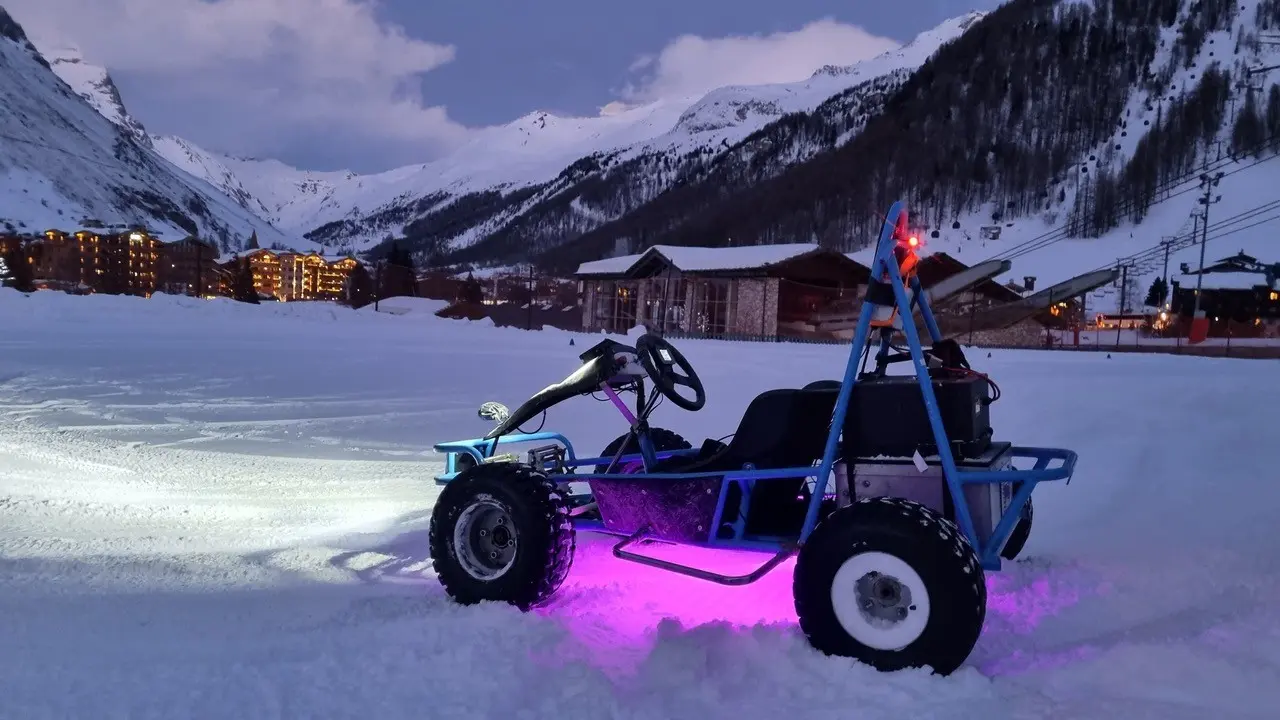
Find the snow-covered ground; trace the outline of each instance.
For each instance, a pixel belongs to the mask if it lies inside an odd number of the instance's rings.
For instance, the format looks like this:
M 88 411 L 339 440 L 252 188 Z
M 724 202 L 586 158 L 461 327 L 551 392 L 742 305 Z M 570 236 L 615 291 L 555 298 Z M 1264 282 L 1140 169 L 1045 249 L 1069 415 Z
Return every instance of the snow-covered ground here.
M 321 304 L 247 306 L 224 302 L 0 293 L 0 714 L 17 718 L 345 717 L 558 718 L 1268 718 L 1280 704 L 1280 543 L 1275 540 L 1280 494 L 1267 450 L 1280 441 L 1273 410 L 1280 405 L 1280 363 L 1122 354 L 970 351 L 974 367 L 990 372 L 1005 394 L 993 408 L 996 433 L 1024 443 L 1069 446 L 1082 455 L 1074 482 L 1037 491 L 1036 526 L 1021 562 L 990 576 L 988 625 L 967 667 L 945 679 L 918 670 L 887 675 L 812 651 L 794 625 L 789 563 L 753 587 L 723 588 L 616 561 L 603 541 L 584 536 L 568 582 L 552 606 L 526 615 L 504 606 L 461 608 L 449 603 L 428 568 L 425 531 L 441 463 L 429 444 L 482 432 L 475 408 L 486 399 L 515 403 L 571 371 L 588 338 L 441 320 L 426 313 L 355 312 Z M 838 376 L 845 356 L 835 347 L 683 341 L 678 344 L 706 380 L 709 402 L 701 413 L 659 410 L 660 423 L 695 440 L 730 433 L 750 398 L 760 390 Z M 610 406 L 585 398 L 552 411 L 548 421 L 592 453 L 624 429 Z M 742 566 L 755 558 L 712 557 L 711 564 Z

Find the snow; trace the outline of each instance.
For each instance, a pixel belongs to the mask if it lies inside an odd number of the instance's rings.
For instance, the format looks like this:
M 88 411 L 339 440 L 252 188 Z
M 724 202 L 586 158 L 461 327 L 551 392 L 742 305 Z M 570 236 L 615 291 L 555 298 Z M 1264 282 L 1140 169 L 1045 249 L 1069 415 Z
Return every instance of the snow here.
M 1170 282 L 1178 282 L 1182 288 L 1192 289 L 1198 287 L 1204 290 L 1248 290 L 1267 285 L 1267 278 L 1265 274 L 1252 272 L 1207 272 L 1202 275 L 1190 274 L 1178 276 Z
M 448 601 L 428 570 L 425 530 L 443 463 L 430 444 L 483 433 L 476 409 L 485 399 L 514 404 L 573 370 L 583 345 L 599 337 L 502 329 L 432 317 L 355 311 L 321 303 L 243 304 L 161 296 L 143 298 L 0 292 L 0 600 L 0 693 L 13 717 L 329 717 L 698 718 L 849 717 L 1256 718 L 1270 717 L 1280 700 L 1280 546 L 1273 539 L 1280 498 L 1267 448 L 1278 438 L 1270 409 L 1280 403 L 1280 366 L 1273 362 L 1120 354 L 969 350 L 970 362 L 1001 384 L 1003 398 L 991 408 L 997 434 L 1022 443 L 1071 447 L 1081 454 L 1074 482 L 1036 491 L 1036 525 L 1021 561 L 988 578 L 990 605 L 986 629 L 967 667 L 945 679 L 914 671 L 886 675 L 811 650 L 794 624 L 788 563 L 752 587 L 724 588 L 615 560 L 606 541 L 583 534 L 570 578 L 551 606 L 526 615 L 504 606 L 457 607 Z M 654 421 L 694 440 L 730 431 L 756 392 L 839 375 L 846 357 L 839 347 L 677 340 L 705 381 L 709 402 L 700 414 L 660 408 Z M 548 423 L 590 453 L 626 429 L 610 406 L 583 398 L 551 411 Z M 698 557 L 724 569 L 738 569 L 758 559 L 719 553 Z
M 145 142 L 147 137 L 141 126 L 132 118 L 124 107 L 117 88 L 104 68 L 85 63 L 80 49 L 75 46 L 56 46 L 51 49 L 42 49 L 41 53 L 49 62 L 55 73 L 77 92 L 100 114 L 114 124 L 128 130 L 138 139 Z
M 395 315 L 404 315 L 413 314 L 419 316 L 427 315 L 431 316 L 450 305 L 449 301 L 405 296 L 398 296 L 381 299 L 377 304 L 371 304 L 361 308 L 361 312 L 372 312 L 389 313 Z
M 1024 218 L 992 222 L 992 206 L 957 218 L 962 227 L 953 230 L 951 217 L 939 227 L 940 239 L 926 239 L 926 250 L 946 251 L 970 266 L 994 257 L 1013 260 L 1012 272 L 1000 280 L 1037 276 L 1040 288 L 1122 262 L 1133 263 L 1128 274 L 1127 308 L 1138 306 L 1154 279 L 1163 275 L 1165 254 L 1160 242 L 1167 238 L 1176 238 L 1168 259 L 1169 273 L 1175 273 L 1182 262 L 1198 268 L 1200 247 L 1194 233 L 1204 231 L 1190 216 L 1203 210 L 1198 179 L 1194 178 L 1159 197 L 1141 224 L 1126 223 L 1099 238 L 1067 238 L 1061 230 L 1080 186 L 1110 157 L 1112 169 L 1121 167 L 1156 121 L 1158 108 L 1168 109 L 1168 97 L 1190 94 L 1204 70 L 1214 63 L 1235 74 L 1242 68 L 1280 64 L 1280 47 L 1265 45 L 1257 53 L 1243 48 L 1238 56 L 1230 54 L 1239 33 L 1256 34 L 1257 0 L 1242 0 L 1235 22 L 1228 30 L 1208 34 L 1190 68 L 1179 63 L 1167 87 L 1153 96 L 1139 87 L 1132 93 L 1124 116 L 1109 140 L 1085 152 L 1060 187 L 1050 188 L 1050 197 L 1065 189 L 1067 201 L 1050 212 Z M 1228 114 L 1217 137 L 1209 141 L 1203 172 L 1225 172 L 1213 195 L 1223 198 L 1210 209 L 1208 241 L 1210 256 L 1241 249 L 1267 263 L 1280 261 L 1280 249 L 1274 223 L 1280 220 L 1280 204 L 1272 189 L 1280 183 L 1280 164 L 1275 155 L 1233 161 L 1227 154 L 1235 112 L 1243 105 L 1244 91 L 1235 87 L 1236 96 L 1228 102 Z M 1197 3 L 1183 3 L 1178 22 L 1160 32 L 1161 44 L 1150 68 L 1156 73 L 1168 64 L 1184 17 L 1201 11 Z M 1120 307 L 1120 281 L 1088 295 L 1089 309 L 1115 313 Z M 1000 226 L 999 240 L 982 240 L 981 227 Z M 1088 165 L 1090 174 L 1080 173 L 1081 165 Z
M 991 258 L 1010 259 L 1012 269 L 997 280 L 1019 280 L 1028 275 L 1037 277 L 1037 287 L 1044 287 L 1094 270 L 1116 267 L 1118 261 L 1133 263 L 1128 275 L 1130 309 L 1140 303 L 1152 281 L 1164 272 L 1165 252 L 1160 242 L 1166 238 L 1177 238 L 1168 256 L 1168 272 L 1176 277 L 1183 262 L 1194 270 L 1199 266 L 1200 244 L 1189 214 L 1202 208 L 1196 201 L 1202 196 L 1196 180 L 1174 189 L 1170 198 L 1152 206 L 1149 215 L 1138 225 L 1127 223 L 1097 239 L 1066 238 L 1056 225 L 1032 218 L 1013 221 L 1013 227 L 1003 227 L 999 240 L 981 240 L 977 231 L 978 219 L 956 231 L 946 225 L 935 240 L 924 234 L 921 255 L 944 251 L 970 266 Z M 1259 162 L 1251 158 L 1235 164 L 1228 159 L 1220 166 L 1226 174 L 1217 189 L 1223 198 L 1210 210 L 1206 265 L 1215 257 L 1243 251 L 1265 263 L 1280 262 L 1280 244 L 1276 240 L 1276 222 L 1280 220 L 1280 206 L 1272 190 L 1280 181 L 1280 155 Z M 1109 294 L 1091 293 L 1088 302 L 1089 309 L 1108 313 L 1118 308 L 1119 292 L 1113 288 Z M 870 262 L 871 249 L 852 254 L 859 262 Z
M 582 263 L 577 270 L 577 275 L 595 275 L 624 273 L 645 255 L 658 254 L 670 261 L 679 270 L 690 272 L 764 268 L 819 250 L 817 243 L 795 243 L 752 246 L 724 247 L 703 247 L 655 245 L 644 253 L 617 257 Z
M 657 151 L 679 157 L 707 148 L 726 149 L 786 114 L 812 110 L 828 98 L 873 79 L 918 68 L 942 44 L 956 37 L 984 15 L 977 12 L 954 18 L 924 32 L 904 46 L 852 66 L 819 68 L 810 78 L 802 82 L 722 87 L 702 96 L 665 99 L 633 107 L 612 106 L 594 117 L 566 117 L 543 111 L 531 112 L 509 123 L 480 129 L 464 144 L 440 159 L 367 175 L 346 171 L 307 172 L 274 160 L 229 157 L 175 136 L 150 136 L 157 153 L 195 177 L 221 189 L 243 207 L 291 233 L 301 234 L 338 220 L 361 221 L 383 209 L 444 193 L 443 203 L 467 193 L 488 190 L 504 191 L 551 181 L 576 161 L 597 154 L 614 155 L 618 161 Z M 88 64 L 77 55 L 76 64 L 64 73 L 62 64 L 55 68 L 78 92 L 98 99 L 106 71 Z M 403 230 L 404 221 L 367 231 L 356 243 L 357 251 Z M 117 101 L 93 100 L 116 123 L 129 115 Z M 461 246 L 496 228 L 488 225 L 472 228 L 454 241 Z
M 143 225 L 162 239 L 181 239 L 191 233 L 171 219 L 180 212 L 194 222 L 201 236 L 216 240 L 225 234 L 229 241 L 244 242 L 255 229 L 264 245 L 275 242 L 312 247 L 311 243 L 284 234 L 228 199 L 212 186 L 182 172 L 152 151 L 139 126 L 125 112 L 113 85 L 103 70 L 81 63 L 73 47 L 51 52 L 50 71 L 30 45 L 0 37 L 0 62 L 6 69 L 0 76 L 0 102 L 7 110 L 0 118 L 0 133 L 5 139 L 0 154 L 0 199 L 5 200 L 0 220 L 15 232 L 24 233 L 54 228 L 71 231 L 84 228 L 90 219 L 109 225 Z M 62 73 L 79 87 L 72 88 L 54 72 Z

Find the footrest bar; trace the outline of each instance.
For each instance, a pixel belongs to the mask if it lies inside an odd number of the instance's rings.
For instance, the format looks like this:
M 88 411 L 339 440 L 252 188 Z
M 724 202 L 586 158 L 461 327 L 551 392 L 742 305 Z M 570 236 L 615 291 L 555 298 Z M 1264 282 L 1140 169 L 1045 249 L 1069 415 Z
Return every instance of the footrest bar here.
M 728 586 L 738 586 L 750 584 L 758 580 L 796 553 L 796 548 L 785 548 L 774 555 L 757 569 L 745 575 L 733 576 L 717 573 L 635 553 L 627 550 L 628 546 L 645 539 L 647 528 L 643 528 L 613 546 L 613 554 L 617 558 L 684 575 Z

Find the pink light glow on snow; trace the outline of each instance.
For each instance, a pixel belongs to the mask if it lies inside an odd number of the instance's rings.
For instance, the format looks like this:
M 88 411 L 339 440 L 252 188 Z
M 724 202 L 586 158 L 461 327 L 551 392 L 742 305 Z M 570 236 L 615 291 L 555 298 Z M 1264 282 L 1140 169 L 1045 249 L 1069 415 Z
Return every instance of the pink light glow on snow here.
M 628 676 L 650 661 L 658 646 L 689 633 L 726 633 L 739 636 L 800 636 L 792 596 L 793 559 L 786 561 L 756 583 L 738 587 L 723 586 L 614 558 L 610 549 L 617 539 L 583 532 L 570 576 L 550 604 L 536 610 L 540 615 L 560 624 L 570 634 L 554 653 L 559 661 L 582 660 L 614 676 Z M 1012 656 L 985 670 L 1016 672 L 1031 670 L 1031 657 L 1021 659 L 1016 649 L 1041 623 L 1074 605 L 1079 599 L 1079 590 L 1043 571 L 1014 567 L 1012 574 L 988 573 L 988 620 L 978 647 L 1010 649 Z M 748 573 L 768 560 L 768 553 L 654 544 L 635 548 L 639 553 L 696 567 L 734 575 Z M 1067 653 L 1062 662 L 1080 654 Z
M 740 633 L 763 627 L 787 633 L 798 632 L 791 590 L 794 559 L 786 561 L 756 583 L 740 587 L 728 587 L 614 558 L 609 548 L 618 540 L 581 533 L 572 572 L 555 598 L 537 612 L 562 623 L 574 639 L 586 649 L 592 663 L 610 672 L 628 674 L 644 661 L 659 637 L 703 626 L 721 626 Z M 722 550 L 652 544 L 632 548 L 641 554 L 727 574 L 746 574 L 763 564 L 770 557 L 769 553 Z
M 1028 578 L 1020 574 L 1012 575 L 1007 571 L 986 574 L 988 613 L 988 629 L 997 623 L 1000 629 L 1023 635 L 1032 633 L 1046 618 L 1058 615 L 1066 609 L 1076 604 L 1080 598 L 1079 589 L 1054 581 L 1051 575 L 1041 574 Z

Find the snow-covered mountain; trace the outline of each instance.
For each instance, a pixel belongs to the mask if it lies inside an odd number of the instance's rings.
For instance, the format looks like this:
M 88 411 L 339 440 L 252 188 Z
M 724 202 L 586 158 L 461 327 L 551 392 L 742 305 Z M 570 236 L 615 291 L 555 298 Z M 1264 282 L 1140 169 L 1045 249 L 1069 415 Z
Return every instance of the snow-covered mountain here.
M 890 202 L 904 199 L 929 248 L 972 263 L 997 257 L 1014 261 L 1014 277 L 1037 276 L 1039 289 L 1095 269 L 1126 267 L 1116 284 L 1089 295 L 1087 306 L 1093 312 L 1138 307 L 1154 279 L 1186 262 L 1196 268 L 1204 235 L 1201 172 L 1223 173 L 1209 220 L 1208 262 L 1242 251 L 1270 262 L 1280 257 L 1276 189 L 1280 184 L 1280 78 L 1265 69 L 1280 66 L 1280 48 L 1268 40 L 1280 32 L 1280 0 L 1157 0 L 1133 5 L 1105 0 L 1052 3 L 1011 0 L 933 56 L 862 123 L 852 121 L 861 112 L 836 95 L 811 112 L 780 120 L 653 199 L 613 220 L 541 249 L 539 261 L 566 270 L 627 246 L 632 252 L 652 243 L 705 245 L 779 243 L 807 237 L 846 251 L 861 251 L 875 237 Z M 475 261 L 512 257 L 539 237 L 530 227 L 503 231 L 452 257 Z M 848 138 L 827 151 L 795 159 L 819 138 L 841 132 Z
M 810 111 L 832 98 L 859 86 L 880 98 L 887 80 L 899 82 L 945 42 L 958 36 L 983 15 L 975 12 L 946 22 L 901 48 L 851 67 L 823 67 L 807 80 L 795 83 L 720 88 L 707 94 L 618 109 L 592 117 L 566 117 L 535 111 L 507 124 L 479 130 L 466 144 L 442 159 L 374 174 L 303 171 L 273 160 L 235 158 L 213 152 L 179 137 L 143 135 L 159 154 L 188 173 L 220 189 L 242 207 L 281 228 L 331 246 L 364 249 L 388 237 L 406 237 L 421 252 L 464 247 L 495 234 L 570 187 L 599 174 L 610 174 L 614 182 L 628 172 L 644 173 L 644 190 L 629 196 L 634 203 L 644 202 L 678 180 L 691 164 L 703 165 L 787 114 Z M 65 60 L 53 67 L 109 119 L 136 134 L 141 127 L 124 108 L 106 71 L 86 63 L 83 58 L 64 51 Z M 569 223 L 580 232 L 604 222 L 629 208 L 594 208 L 579 202 Z M 655 164 L 668 168 L 660 177 L 647 177 Z
M 0 7 L 0 107 L 0 121 L 0 224 L 7 232 L 34 232 L 52 228 L 69 230 L 95 226 L 142 225 L 166 240 L 194 234 L 213 240 L 228 250 L 240 249 L 255 230 L 262 244 L 314 247 L 299 236 L 285 234 L 232 201 L 213 186 L 182 171 L 154 152 L 142 126 L 127 113 L 110 78 L 99 69 L 82 63 L 72 47 L 45 58 L 28 39 L 20 25 Z M 69 78 L 77 85 L 74 89 L 62 78 Z
M 420 256 L 483 264 L 539 256 L 558 267 L 653 243 L 788 242 L 802 236 L 855 251 L 890 200 L 903 197 L 931 236 L 930 246 L 972 262 L 997 254 L 1017 259 L 1017 272 L 1051 283 L 1132 255 L 1129 293 L 1163 270 L 1163 252 L 1151 251 L 1163 234 L 1181 238 L 1172 251 L 1176 260 L 1188 253 L 1195 177 L 1206 166 L 1228 171 L 1224 186 L 1273 187 L 1280 161 L 1249 170 L 1239 163 L 1273 153 L 1247 150 L 1265 137 L 1280 139 L 1280 86 L 1260 74 L 1260 95 L 1235 82 L 1252 69 L 1276 64 L 1280 57 L 1258 34 L 1280 30 L 1280 0 L 1156 0 L 1138 7 L 1091 0 L 1052 4 L 1012 0 L 994 12 L 965 14 L 921 35 L 908 45 L 851 67 L 824 67 L 800 83 L 721 88 L 707 94 L 569 119 L 540 111 L 480 132 L 446 158 L 375 174 L 302 171 L 272 160 L 227 157 L 174 137 L 149 137 L 150 145 L 176 165 L 222 190 L 248 211 L 326 246 L 364 250 L 390 237 L 407 243 Z M 92 73 L 82 60 L 54 66 L 108 117 L 135 136 L 136 129 L 104 71 Z M 1240 247 L 1270 258 L 1259 228 L 1224 229 Z M 1114 305 L 1118 289 L 1103 289 L 1089 302 Z M 1223 154 L 1234 145 L 1246 151 L 1239 161 Z
M 532 113 L 508 125 L 484 130 L 455 153 L 434 163 L 393 171 L 393 178 L 361 179 L 365 186 L 358 196 L 344 196 L 364 212 L 350 211 L 307 234 L 311 239 L 328 244 L 356 241 L 365 244 L 390 237 L 403 238 L 422 255 L 461 251 L 475 260 L 505 252 L 529 253 L 575 237 L 634 210 L 676 184 L 698 175 L 717 159 L 783 119 L 831 104 L 843 132 L 796 147 L 790 161 L 797 162 L 846 140 L 868 115 L 877 111 L 886 95 L 944 43 L 962 34 L 984 15 L 972 12 L 921 34 L 909 45 L 848 68 L 821 68 L 805 82 L 722 88 L 702 96 L 663 101 L 588 118 L 564 118 L 545 113 Z
M 49 63 L 53 71 L 105 118 L 126 130 L 141 145 L 151 148 L 151 139 L 143 125 L 130 115 L 113 80 L 104 68 L 86 63 L 79 47 L 74 44 L 37 48 Z

